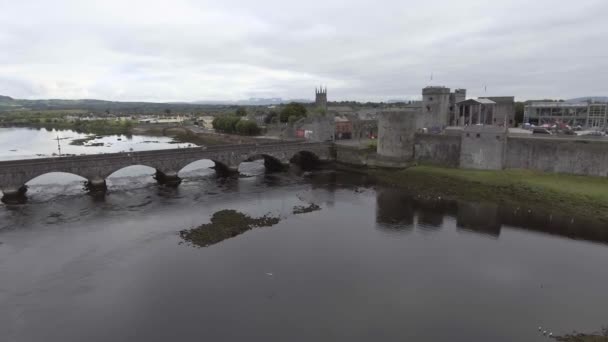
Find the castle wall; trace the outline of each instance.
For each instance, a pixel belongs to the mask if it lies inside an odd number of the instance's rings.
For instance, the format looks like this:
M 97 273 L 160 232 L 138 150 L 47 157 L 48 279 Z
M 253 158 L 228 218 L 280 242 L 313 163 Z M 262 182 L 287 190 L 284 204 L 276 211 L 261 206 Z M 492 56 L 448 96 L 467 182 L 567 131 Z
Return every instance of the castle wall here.
M 548 172 L 598 176 L 608 177 L 608 141 L 578 140 L 561 138 L 519 137 L 509 137 L 506 152 L 506 168 L 530 169 Z
M 506 140 L 505 128 L 493 126 L 469 126 L 464 129 L 461 139 L 460 166 L 462 168 L 497 170 L 503 169 L 504 165 L 504 155 Z
M 385 157 L 404 159 L 412 159 L 413 155 L 414 136 L 416 128 L 416 111 L 386 111 L 380 113 L 378 119 L 378 126 L 379 134 L 377 148 L 378 155 Z
M 419 163 L 448 167 L 458 167 L 460 162 L 461 139 L 460 135 L 453 135 L 421 134 L 419 133 L 415 135 L 414 151 L 415 161 Z

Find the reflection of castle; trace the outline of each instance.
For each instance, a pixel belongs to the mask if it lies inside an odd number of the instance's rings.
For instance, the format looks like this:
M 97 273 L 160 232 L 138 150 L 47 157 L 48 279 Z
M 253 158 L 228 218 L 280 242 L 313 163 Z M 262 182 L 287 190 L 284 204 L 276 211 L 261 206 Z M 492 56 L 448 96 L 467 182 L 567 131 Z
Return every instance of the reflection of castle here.
M 573 221 L 570 217 L 564 217 L 549 213 L 502 206 L 490 203 L 459 202 L 432 199 L 430 200 L 417 198 L 402 190 L 384 188 L 376 190 L 376 218 L 377 228 L 385 231 L 400 232 L 410 232 L 417 228 L 426 231 L 437 231 L 445 225 L 445 217 L 456 218 L 456 229 L 499 238 L 503 225 L 577 239 L 608 243 L 608 231 L 602 226 L 594 223 Z
M 380 229 L 397 231 L 410 230 L 414 228 L 414 211 L 412 199 L 402 191 L 395 189 L 378 189 L 376 196 L 377 205 L 376 210 L 376 221 Z
M 462 201 L 458 202 L 457 221 L 457 228 L 474 232 L 498 237 L 500 235 L 501 227 L 500 219 L 498 213 L 498 206 L 495 204 L 466 202 Z

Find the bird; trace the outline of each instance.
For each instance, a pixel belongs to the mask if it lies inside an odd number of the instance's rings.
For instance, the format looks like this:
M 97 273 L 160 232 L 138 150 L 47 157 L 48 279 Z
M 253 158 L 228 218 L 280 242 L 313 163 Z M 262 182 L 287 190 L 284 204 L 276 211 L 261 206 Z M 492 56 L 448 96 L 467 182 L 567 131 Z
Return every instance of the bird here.
M 543 335 L 546 335 L 547 333 L 547 332 L 545 329 L 543 332 Z
M 542 327 L 540 325 L 538 328 L 538 331 L 542 331 Z
M 553 334 L 551 331 L 549 334 L 549 337 L 552 337 L 553 335 Z

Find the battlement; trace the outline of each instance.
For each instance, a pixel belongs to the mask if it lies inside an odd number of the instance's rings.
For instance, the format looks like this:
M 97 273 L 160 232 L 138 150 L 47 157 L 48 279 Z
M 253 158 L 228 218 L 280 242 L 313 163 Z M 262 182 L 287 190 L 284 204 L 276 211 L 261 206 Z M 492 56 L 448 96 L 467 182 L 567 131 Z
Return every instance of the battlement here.
M 424 95 L 434 95 L 449 94 L 451 89 L 443 86 L 430 86 L 428 87 L 423 88 L 422 93 Z

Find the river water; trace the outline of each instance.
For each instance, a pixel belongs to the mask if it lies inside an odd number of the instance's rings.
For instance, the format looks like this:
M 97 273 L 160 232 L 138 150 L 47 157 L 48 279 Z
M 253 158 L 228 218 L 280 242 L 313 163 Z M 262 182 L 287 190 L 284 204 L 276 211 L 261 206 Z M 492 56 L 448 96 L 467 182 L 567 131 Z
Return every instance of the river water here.
M 105 199 L 84 194 L 78 180 L 55 175 L 39 183 L 25 206 L 0 206 L 0 341 L 490 341 L 545 341 L 537 326 L 557 333 L 597 330 L 607 323 L 608 235 L 602 228 L 585 226 L 575 220 L 537 214 L 524 208 L 507 208 L 491 203 L 448 202 L 377 185 L 364 176 L 326 170 L 303 174 L 294 172 L 265 175 L 261 163 L 243 167 L 253 176 L 219 180 L 204 163 L 183 172 L 184 182 L 177 188 L 159 187 L 143 169 L 116 176 Z M 230 208 L 254 217 L 269 215 L 281 219 L 272 227 L 257 228 L 203 248 L 184 241 L 178 232 L 207 223 L 215 212 Z M 320 210 L 294 215 L 294 207 L 318 204 Z
M 71 144 L 74 140 L 88 138 L 89 134 L 78 133 L 71 130 L 55 130 L 24 128 L 0 128 L 0 160 L 13 160 L 49 157 L 59 154 L 59 147 L 62 154 L 75 154 L 73 155 L 153 150 L 186 147 L 191 144 L 174 144 L 171 137 L 165 137 L 137 135 L 132 136 L 120 135 L 100 136 L 89 141 L 84 145 L 75 145 Z M 59 137 L 59 146 L 57 141 Z

